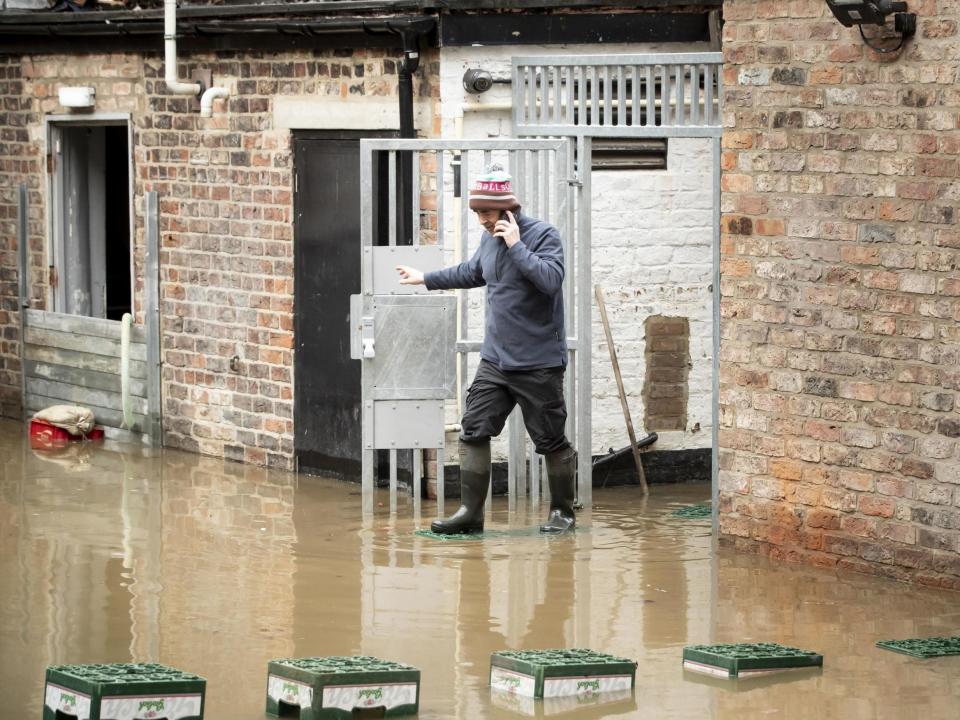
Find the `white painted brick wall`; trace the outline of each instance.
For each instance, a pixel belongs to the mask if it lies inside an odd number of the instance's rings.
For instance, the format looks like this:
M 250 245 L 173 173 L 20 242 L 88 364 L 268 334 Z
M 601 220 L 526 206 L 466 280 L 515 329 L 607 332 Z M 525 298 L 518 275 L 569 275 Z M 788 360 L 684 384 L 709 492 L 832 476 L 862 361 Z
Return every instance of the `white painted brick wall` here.
M 592 176 L 593 220 L 593 279 L 602 284 L 637 434 L 643 435 L 644 320 L 652 314 L 687 318 L 690 325 L 690 368 L 687 431 L 661 432 L 656 449 L 701 448 L 710 446 L 712 340 L 711 253 L 712 156 L 709 139 L 670 139 L 668 153 L 668 169 L 664 171 L 595 171 Z M 482 67 L 498 78 L 509 78 L 513 55 L 623 53 L 705 50 L 702 46 L 611 45 L 607 46 L 520 46 L 443 48 L 440 60 L 441 126 L 444 139 L 457 137 L 458 118 L 462 118 L 462 136 L 467 139 L 506 138 L 511 136 L 511 115 L 507 109 L 476 110 L 469 107 L 510 102 L 510 84 L 496 84 L 480 97 L 467 94 L 461 84 L 465 69 Z M 593 325 L 593 453 L 626 446 L 628 440 L 602 328 L 594 300 Z M 483 290 L 470 292 L 470 327 L 482 328 Z M 448 202 L 445 241 L 452 248 L 454 241 L 452 208 Z M 471 221 L 470 251 L 479 243 L 479 226 Z M 505 458 L 505 433 L 494 449 L 495 458 Z M 448 407 L 448 421 L 457 422 L 455 407 Z M 471 361 L 470 379 L 477 363 Z M 451 250 L 447 262 L 455 261 Z
M 603 288 L 628 400 L 638 434 L 642 434 L 645 354 L 644 321 L 651 316 L 687 317 L 690 325 L 690 366 L 688 380 L 687 430 L 660 432 L 656 449 L 709 447 L 711 419 L 712 303 L 710 288 L 712 267 L 711 150 L 709 139 L 670 139 L 668 149 L 668 168 L 663 171 L 594 171 L 592 175 L 593 221 L 593 280 Z M 599 312 L 593 307 L 593 451 L 627 446 L 628 442 Z

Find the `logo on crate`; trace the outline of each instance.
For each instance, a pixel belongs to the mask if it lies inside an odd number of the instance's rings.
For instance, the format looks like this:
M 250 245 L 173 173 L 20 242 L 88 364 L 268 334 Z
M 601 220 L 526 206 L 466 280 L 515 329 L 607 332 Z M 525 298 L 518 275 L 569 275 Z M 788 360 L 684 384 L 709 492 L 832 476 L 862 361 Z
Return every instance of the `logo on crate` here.
M 600 692 L 600 684 L 599 680 L 595 680 L 591 681 L 578 681 L 577 686 L 577 692 L 585 691 L 587 695 L 596 692 Z
M 138 713 L 146 711 L 143 717 L 148 719 L 158 717 L 165 707 L 165 703 L 163 699 L 152 699 L 139 702 Z
M 358 698 L 361 703 L 365 705 L 372 705 L 377 701 L 381 699 L 383 695 L 382 688 L 374 688 L 372 689 L 361 689 L 358 694 Z
M 197 694 L 184 695 L 158 696 L 145 697 L 115 696 L 101 698 L 100 717 L 115 720 L 154 720 L 161 717 L 167 720 L 180 720 L 199 716 L 202 703 L 201 695 Z
M 514 693 L 519 689 L 521 685 L 521 681 L 519 678 L 509 677 L 504 677 L 500 680 L 506 687 L 509 692 Z
M 533 697 L 535 694 L 535 683 L 533 677 L 495 666 L 491 668 L 490 685 L 498 691 L 508 694 L 514 694 L 526 697 Z
M 45 691 L 45 705 L 54 713 L 58 712 L 80 718 L 87 718 L 90 713 L 90 696 L 63 688 L 51 683 L 47 683 Z
M 274 700 L 303 708 L 312 706 L 313 692 L 312 687 L 302 683 L 270 674 L 268 680 L 268 696 Z
M 415 706 L 417 702 L 417 683 L 400 683 L 394 684 L 389 683 L 378 686 L 358 686 L 354 685 L 334 686 L 327 686 L 323 688 L 322 708 L 334 708 L 349 711 L 356 707 L 368 708 L 375 706 L 383 707 L 389 710 L 402 706 Z

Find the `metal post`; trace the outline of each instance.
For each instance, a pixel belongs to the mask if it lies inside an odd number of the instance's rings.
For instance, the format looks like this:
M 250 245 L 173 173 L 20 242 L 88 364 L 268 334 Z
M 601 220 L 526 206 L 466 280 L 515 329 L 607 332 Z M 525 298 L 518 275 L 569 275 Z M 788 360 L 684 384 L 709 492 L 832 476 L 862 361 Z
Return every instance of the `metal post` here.
M 460 156 L 460 201 L 459 205 L 460 217 L 453 220 L 460 223 L 460 231 L 458 252 L 461 262 L 469 259 L 469 208 L 468 199 L 470 156 L 469 151 L 461 151 Z M 458 416 L 458 421 L 462 419 L 465 412 L 467 390 L 470 382 L 469 378 L 468 351 L 464 350 L 458 353 L 458 365 L 460 386 Z M 458 335 L 458 341 L 469 341 L 469 311 L 467 290 L 457 290 L 458 308 L 460 325 Z M 492 488 L 488 488 L 486 510 L 490 507 Z
M 610 75 L 610 67 L 604 64 L 602 73 L 603 95 L 603 105 L 602 124 L 605 126 L 611 126 L 613 123 L 613 99 Z
M 360 214 L 361 220 L 361 244 L 363 252 L 361 259 L 361 283 L 362 301 L 365 307 L 372 299 L 372 225 L 373 221 L 372 172 L 373 151 L 365 146 L 361 140 L 360 179 L 362 189 Z M 362 459 L 361 489 L 362 499 L 362 510 L 365 515 L 373 512 L 374 474 L 375 451 L 373 447 L 373 405 L 369 385 L 370 381 L 365 363 L 361 362 L 361 380 L 363 405 L 361 409 Z M 394 223 L 391 217 L 389 224 Z
M 28 411 L 26 385 L 26 346 L 25 330 L 27 326 L 26 316 L 29 305 L 29 276 L 28 231 L 28 201 L 27 188 L 26 184 L 20 184 L 18 195 L 18 220 L 17 224 L 19 300 L 19 338 L 21 393 L 21 416 L 25 418 Z
M 436 494 L 437 516 L 442 518 L 445 513 L 444 507 L 445 503 L 445 450 L 444 445 L 440 445 L 436 450 Z
M 531 443 L 529 454 L 530 497 L 532 506 L 536 506 L 539 502 L 540 498 L 540 486 L 541 482 L 540 463 L 540 457 Z
M 577 341 L 578 346 L 576 387 L 577 401 L 576 436 L 576 448 L 578 455 L 578 498 L 585 508 L 592 504 L 592 485 L 591 368 L 592 344 L 591 319 L 592 301 L 591 286 L 592 280 L 591 267 L 591 175 L 592 139 L 588 136 L 580 136 L 578 140 L 578 151 L 577 156 L 580 200 L 579 205 L 576 271 Z
M 147 336 L 148 392 L 148 424 L 147 433 L 152 444 L 162 446 L 161 359 L 161 324 L 159 300 L 159 209 L 158 194 L 155 190 L 145 194 L 145 221 L 146 243 L 144 263 L 144 324 Z
M 395 513 L 397 509 L 398 469 L 397 463 L 398 459 L 398 454 L 396 449 L 389 449 L 389 462 L 390 466 L 389 473 L 389 505 L 391 513 Z
M 564 380 L 565 395 L 568 405 L 568 414 L 566 426 L 566 434 L 570 442 L 576 447 L 576 358 L 578 350 L 575 308 L 577 244 L 576 240 L 577 230 L 576 218 L 579 182 L 575 157 L 575 140 L 570 138 L 561 152 L 564 177 L 559 178 L 565 187 L 558 188 L 558 192 L 565 202 L 565 226 L 561 236 L 565 263 L 564 290 L 564 311 L 568 349 L 568 365 Z M 544 484 L 544 497 L 549 499 L 549 486 Z
M 445 245 L 443 234 L 444 191 L 443 170 L 443 151 L 437 151 L 435 158 L 436 163 L 435 174 L 436 211 L 436 245 L 442 249 Z M 436 500 L 438 517 L 444 517 L 445 499 L 445 448 L 442 444 L 437 450 L 436 467 Z M 414 186 L 414 201 L 415 211 L 413 245 L 420 245 L 420 176 L 419 172 L 421 155 L 418 151 L 415 155 L 414 166 L 415 179 Z M 446 404 L 441 401 L 444 406 L 443 416 L 445 417 Z
M 29 277 L 28 242 L 28 201 L 27 188 L 26 184 L 20 184 L 18 194 L 18 247 L 19 269 L 18 277 L 19 283 L 19 299 L 21 308 L 29 306 Z
M 508 474 L 508 492 L 510 496 L 510 504 L 512 509 L 515 499 L 525 495 L 526 466 L 525 435 L 522 413 L 519 407 L 516 407 L 511 414 L 509 420 L 509 451 Z
M 712 281 L 713 317 L 712 402 L 712 430 L 711 434 L 712 448 L 711 488 L 712 508 L 712 527 L 714 538 L 718 537 L 719 525 L 718 509 L 719 505 L 719 368 L 721 327 L 720 322 L 721 315 L 720 268 L 721 259 L 720 246 L 721 195 L 720 182 L 721 140 L 718 136 L 712 140 L 713 160 L 713 253 L 713 274 Z
M 413 453 L 413 499 L 415 519 L 419 520 L 421 512 L 422 480 L 422 454 L 416 450 Z

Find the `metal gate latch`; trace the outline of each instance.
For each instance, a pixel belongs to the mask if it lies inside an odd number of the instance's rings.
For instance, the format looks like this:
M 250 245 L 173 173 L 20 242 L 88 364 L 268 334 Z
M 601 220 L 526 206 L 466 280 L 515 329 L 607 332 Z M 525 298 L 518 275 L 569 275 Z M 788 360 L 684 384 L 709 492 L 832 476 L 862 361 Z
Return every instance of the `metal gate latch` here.
M 374 318 L 370 316 L 363 316 L 361 322 L 361 331 L 362 357 L 366 359 L 375 358 Z

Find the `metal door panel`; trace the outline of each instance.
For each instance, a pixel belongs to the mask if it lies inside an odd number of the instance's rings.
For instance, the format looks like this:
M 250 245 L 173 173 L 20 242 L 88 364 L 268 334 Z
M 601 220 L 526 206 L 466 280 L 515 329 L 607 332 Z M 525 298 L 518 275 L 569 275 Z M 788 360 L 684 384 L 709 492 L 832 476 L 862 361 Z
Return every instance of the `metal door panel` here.
M 373 449 L 434 448 L 442 447 L 444 440 L 444 404 L 442 400 L 383 400 L 373 402 Z
M 414 298 L 374 296 L 372 306 L 377 354 L 368 360 L 366 368 L 369 373 L 374 399 L 441 399 L 453 397 L 455 382 L 455 297 L 448 295 Z
M 443 251 L 439 246 L 418 245 L 414 246 L 387 246 L 364 248 L 364 260 L 370 263 L 374 295 L 425 295 L 429 292 L 424 285 L 400 285 L 400 277 L 396 269 L 397 265 L 405 265 L 417 268 L 425 273 L 443 268 Z

